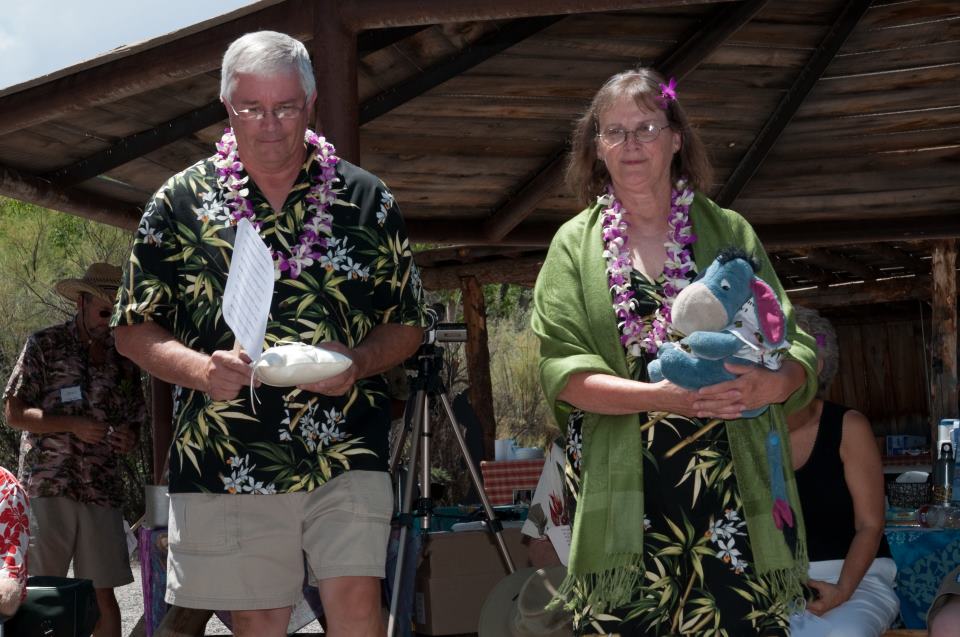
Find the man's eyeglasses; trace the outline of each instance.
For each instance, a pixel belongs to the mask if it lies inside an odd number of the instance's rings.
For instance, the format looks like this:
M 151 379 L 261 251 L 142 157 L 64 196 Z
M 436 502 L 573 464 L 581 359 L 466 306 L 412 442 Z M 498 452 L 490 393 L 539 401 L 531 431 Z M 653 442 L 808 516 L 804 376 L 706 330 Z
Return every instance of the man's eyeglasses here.
M 230 102 L 224 100 L 231 111 L 238 119 L 245 121 L 256 121 L 264 119 L 268 113 L 272 113 L 278 120 L 285 120 L 297 118 L 306 109 L 306 98 L 302 105 L 281 105 L 269 111 L 258 107 L 235 109 Z
M 622 144 L 627 141 L 628 137 L 632 136 L 637 143 L 656 141 L 662 129 L 671 128 L 671 124 L 660 125 L 653 123 L 644 123 L 632 131 L 619 128 L 608 128 L 598 133 L 597 137 L 599 137 L 602 143 L 609 147 L 614 147 Z

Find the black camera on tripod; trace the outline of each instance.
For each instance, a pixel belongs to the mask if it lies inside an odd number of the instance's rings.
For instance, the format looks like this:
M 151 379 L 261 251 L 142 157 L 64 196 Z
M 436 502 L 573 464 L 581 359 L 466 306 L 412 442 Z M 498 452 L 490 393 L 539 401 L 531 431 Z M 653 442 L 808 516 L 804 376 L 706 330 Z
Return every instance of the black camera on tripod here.
M 467 327 L 465 323 L 439 322 L 439 310 L 433 306 L 425 310 L 430 322 L 424 333 L 422 345 L 431 345 L 435 343 L 467 342 Z

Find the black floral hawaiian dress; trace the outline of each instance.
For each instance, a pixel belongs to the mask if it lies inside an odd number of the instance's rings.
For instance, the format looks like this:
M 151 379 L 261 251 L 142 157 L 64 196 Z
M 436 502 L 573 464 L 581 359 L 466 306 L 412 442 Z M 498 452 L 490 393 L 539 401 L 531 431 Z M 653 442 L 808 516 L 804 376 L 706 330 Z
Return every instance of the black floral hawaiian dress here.
M 598 617 L 587 609 L 573 618 L 577 635 L 616 634 L 624 636 L 701 635 L 752 636 L 788 636 L 789 614 L 785 606 L 772 601 L 770 581 L 756 573 L 725 428 L 717 427 L 667 460 L 664 453 L 708 421 L 671 414 L 646 432 L 644 448 L 644 548 L 645 582 L 628 605 Z M 568 420 L 566 482 L 571 513 L 575 519 L 580 479 L 583 412 L 574 411 Z M 651 315 L 662 295 L 659 282 L 655 286 L 636 271 L 631 278 L 641 315 Z M 628 365 L 635 380 L 648 381 L 646 365 L 653 358 L 628 356 Z

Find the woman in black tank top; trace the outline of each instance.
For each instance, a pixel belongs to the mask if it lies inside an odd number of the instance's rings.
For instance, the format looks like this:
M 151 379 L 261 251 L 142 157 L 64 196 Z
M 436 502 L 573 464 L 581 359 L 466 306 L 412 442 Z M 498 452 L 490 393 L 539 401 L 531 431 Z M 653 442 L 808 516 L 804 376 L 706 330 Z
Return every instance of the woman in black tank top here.
M 831 325 L 814 310 L 795 308 L 798 325 L 817 339 L 820 370 L 818 397 L 804 408 L 788 416 L 792 457 L 806 530 L 810 568 L 808 585 L 816 598 L 808 602 L 806 612 L 792 617 L 791 637 L 824 635 L 841 626 L 850 630 L 842 634 L 876 637 L 886 630 L 899 613 L 899 601 L 893 589 L 896 568 L 884 535 L 884 505 L 882 463 L 869 422 L 863 414 L 843 406 L 823 400 L 838 367 L 836 336 Z

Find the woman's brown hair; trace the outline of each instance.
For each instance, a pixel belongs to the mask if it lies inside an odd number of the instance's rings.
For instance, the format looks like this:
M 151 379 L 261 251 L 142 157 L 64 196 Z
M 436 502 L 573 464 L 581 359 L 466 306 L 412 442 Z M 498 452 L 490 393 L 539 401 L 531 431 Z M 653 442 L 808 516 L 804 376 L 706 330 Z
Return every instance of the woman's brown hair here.
M 567 184 L 582 206 L 590 205 L 610 181 L 610 177 L 596 150 L 596 139 L 599 123 L 599 116 L 623 96 L 629 96 L 640 106 L 651 110 L 662 109 L 660 84 L 667 82 L 662 75 L 650 68 L 622 72 L 610 78 L 595 95 L 588 109 L 577 121 L 573 134 L 565 175 Z M 665 112 L 672 129 L 681 133 L 682 142 L 680 151 L 675 154 L 671 167 L 671 177 L 674 182 L 683 175 L 695 190 L 704 190 L 711 182 L 712 170 L 703 142 L 691 125 L 688 116 L 678 100 L 666 101 Z

